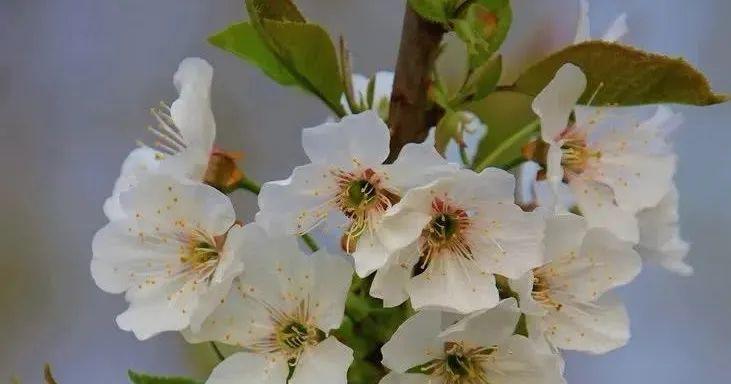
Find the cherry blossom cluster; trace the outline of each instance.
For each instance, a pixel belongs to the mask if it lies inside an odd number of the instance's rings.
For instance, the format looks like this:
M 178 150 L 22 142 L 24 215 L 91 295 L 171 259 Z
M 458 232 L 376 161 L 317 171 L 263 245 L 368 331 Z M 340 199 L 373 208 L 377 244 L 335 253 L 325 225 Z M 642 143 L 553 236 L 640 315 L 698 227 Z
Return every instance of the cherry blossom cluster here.
M 209 376 L 208 384 L 258 383 L 285 384 L 345 383 L 354 352 L 330 333 L 341 325 L 353 272 L 362 279 L 371 276 L 370 294 L 389 308 L 408 302 L 415 312 L 382 348 L 383 365 L 391 371 L 380 383 L 442 383 L 447 384 L 564 383 L 562 349 L 601 354 L 625 345 L 630 337 L 627 311 L 611 291 L 634 280 L 645 258 L 684 275 L 692 270 L 683 260 L 689 247 L 679 236 L 676 191 L 673 181 L 676 159 L 667 137 L 680 122 L 680 116 L 664 106 L 655 109 L 599 108 L 575 105 L 587 86 L 583 72 L 571 64 L 564 65 L 532 104 L 542 129 L 533 157 L 544 168 L 538 178 L 532 176 L 529 188 L 548 191 L 528 207 L 516 203 L 516 176 L 503 169 L 487 168 L 479 172 L 460 167 L 437 154 L 432 142 L 405 145 L 395 162 L 387 163 L 390 133 L 384 121 L 391 80 L 387 73 L 372 109 L 302 131 L 302 145 L 310 163 L 296 167 L 288 179 L 264 183 L 260 191 L 256 219 L 244 225 L 238 219 L 225 189 L 212 186 L 209 177 L 214 156 L 215 124 L 209 100 L 213 69 L 203 59 L 184 59 L 173 79 L 180 97 L 170 105 L 154 109 L 156 146 L 137 148 L 129 154 L 104 209 L 109 222 L 94 237 L 91 273 L 98 286 L 109 293 L 123 294 L 130 307 L 116 318 L 118 326 L 143 340 L 165 331 L 179 331 L 191 343 L 212 341 L 239 347 Z M 311 233 L 339 236 L 341 248 L 305 252 L 297 237 Z

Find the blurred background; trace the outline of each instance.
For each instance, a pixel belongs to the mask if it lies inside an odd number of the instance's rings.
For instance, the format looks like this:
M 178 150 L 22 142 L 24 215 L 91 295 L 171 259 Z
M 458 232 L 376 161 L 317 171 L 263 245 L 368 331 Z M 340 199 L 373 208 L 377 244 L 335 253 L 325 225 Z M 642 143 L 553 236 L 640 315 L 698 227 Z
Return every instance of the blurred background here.
M 329 114 L 319 101 L 297 90 L 282 88 L 243 62 L 205 43 L 206 36 L 243 17 L 242 0 L 107 0 L 0 0 L 0 242 L 3 246 L 0 255 L 0 384 L 17 375 L 25 383 L 40 383 L 42 364 L 50 361 L 60 383 L 126 383 L 126 369 L 204 378 L 214 359 L 207 346 L 187 346 L 178 334 L 165 334 L 142 343 L 116 327 L 114 317 L 126 307 L 122 297 L 107 295 L 95 287 L 89 272 L 91 237 L 106 222 L 100 207 L 112 188 L 122 160 L 138 139 L 146 138 L 144 128 L 153 122 L 147 110 L 163 100 L 169 103 L 176 97 L 171 78 L 181 58 L 200 55 L 214 65 L 213 108 L 218 126 L 218 143 L 226 149 L 245 152 L 244 169 L 259 181 L 283 178 L 305 158 L 299 140 L 301 128 L 321 123 Z M 632 285 L 622 290 L 631 314 L 633 338 L 627 347 L 603 356 L 568 354 L 567 375 L 571 383 L 646 383 L 729 382 L 731 355 L 731 306 L 729 242 L 731 223 L 731 126 L 731 104 L 705 108 L 681 107 L 687 122 L 676 138 L 680 161 L 677 177 L 683 233 L 693 245 L 689 260 L 697 273 L 686 279 L 648 267 Z M 731 93 L 731 50 L 729 45 L 731 4 L 728 0 L 593 0 L 590 15 L 594 36 L 599 36 L 616 16 L 626 11 L 631 31 L 626 41 L 641 48 L 686 58 L 707 74 L 716 90 Z M 405 0 L 297 0 L 305 14 L 326 27 L 335 36 L 343 34 L 353 51 L 355 71 L 367 74 L 394 66 Z M 572 41 L 577 15 L 577 0 L 513 0 L 515 22 L 505 47 L 508 71 L 514 72 L 543 53 Z M 242 218 L 251 219 L 255 209 L 255 199 L 241 191 L 234 196 Z

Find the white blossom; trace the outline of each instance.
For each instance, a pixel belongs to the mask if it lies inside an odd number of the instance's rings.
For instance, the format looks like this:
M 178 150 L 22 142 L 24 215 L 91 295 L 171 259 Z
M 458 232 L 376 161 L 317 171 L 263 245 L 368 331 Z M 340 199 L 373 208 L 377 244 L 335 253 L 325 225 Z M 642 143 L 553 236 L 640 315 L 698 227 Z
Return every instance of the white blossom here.
M 120 176 L 116 182 L 111 196 L 104 202 L 104 212 L 108 219 L 113 220 L 120 219 L 122 212 L 119 202 L 120 193 L 133 187 L 146 175 L 152 173 L 161 173 L 173 175 L 182 179 L 201 181 L 207 168 L 210 153 L 212 149 L 216 131 L 210 103 L 210 89 L 213 71 L 211 67 L 205 60 L 198 58 L 186 58 L 180 64 L 173 78 L 174 84 L 180 95 L 169 107 L 163 104 L 159 107 L 151 110 L 158 126 L 148 128 L 156 139 L 154 147 L 143 146 L 132 151 L 123 163 Z
M 345 302 L 353 271 L 347 260 L 320 250 L 309 256 L 301 251 L 293 237 L 272 238 L 256 223 L 244 226 L 242 238 L 246 245 L 241 254 L 246 268 L 234 282 L 234 287 L 220 305 L 203 324 L 200 331 L 185 331 L 184 336 L 193 343 L 212 340 L 241 347 L 243 351 L 230 356 L 215 369 L 208 380 L 207 384 L 291 384 L 346 383 L 346 372 L 353 359 L 352 351 L 332 336 L 328 336 L 329 331 L 339 327 L 343 317 Z M 292 377 L 287 381 L 289 370 L 294 369 Z
M 129 304 L 128 310 L 116 317 L 119 328 L 134 332 L 139 339 L 146 339 L 162 331 L 179 330 L 189 327 L 196 329 L 228 292 L 232 281 L 244 267 L 238 255 L 242 246 L 241 226 L 234 225 L 235 213 L 229 198 L 213 188 L 202 184 L 184 184 L 168 175 L 148 175 L 140 180 L 136 186 L 121 193 L 119 197 L 122 216 L 106 225 L 95 234 L 92 245 L 93 253 L 91 272 L 96 284 L 109 293 L 126 293 L 125 297 Z
M 427 185 L 409 190 L 399 203 L 387 212 L 377 233 L 392 256 L 386 266 L 379 270 L 370 294 L 384 299 L 386 305 L 395 305 L 409 297 L 414 308 L 436 308 L 464 313 L 495 306 L 499 300 L 493 274 L 516 278 L 543 263 L 542 248 L 544 221 L 540 215 L 522 211 L 514 202 L 514 177 L 503 170 L 488 168 L 478 174 L 468 170 L 458 170 Z
M 671 271 L 686 276 L 693 273 L 693 268 L 684 261 L 689 249 L 689 244 L 680 237 L 678 210 L 678 192 L 674 186 L 657 206 L 640 211 L 637 216 L 639 224 L 640 239 L 637 248 L 639 253 L 645 261 L 658 264 Z
M 561 374 L 559 357 L 555 354 L 540 352 L 529 338 L 513 334 L 520 315 L 515 300 L 511 298 L 503 301 L 496 308 L 475 312 L 455 323 L 453 317 L 437 311 L 421 311 L 402 324 L 382 349 L 383 364 L 393 371 L 382 380 L 380 384 L 480 384 L 484 383 L 499 384 L 560 384 L 565 382 Z
M 571 214 L 553 216 L 547 222 L 545 242 L 546 264 L 534 269 L 519 279 L 511 280 L 511 288 L 519 296 L 521 310 L 527 315 L 526 319 L 530 336 L 537 339 L 544 337 L 553 347 L 597 353 L 603 353 L 625 345 L 629 338 L 629 321 L 623 304 L 608 291 L 615 287 L 629 283 L 640 272 L 641 264 L 640 257 L 633 249 L 633 244 L 618 239 L 610 232 L 601 228 L 588 229 L 586 222 L 582 217 Z
M 337 123 L 327 123 L 303 131 L 303 148 L 312 163 L 295 168 L 289 179 L 265 183 L 259 195 L 259 205 L 261 210 L 257 215 L 257 221 L 273 234 L 304 234 L 326 221 L 333 227 L 341 227 L 344 233 L 343 242 L 344 248 L 354 256 L 356 273 L 364 277 L 383 265 L 388 255 L 376 233 L 383 215 L 400 197 L 408 188 L 426 183 L 438 175 L 456 167 L 449 164 L 429 144 L 408 144 L 402 150 L 397 160 L 392 164 L 382 164 L 389 153 L 389 131 L 381 119 L 371 110 L 359 114 L 347 116 Z
M 559 69 L 554 78 L 534 100 L 532 107 L 541 120 L 541 137 L 549 146 L 547 157 L 547 179 L 554 187 L 554 192 L 565 177 L 577 201 L 577 205 L 592 227 L 606 227 L 625 240 L 638 242 L 639 236 L 635 215 L 639 210 L 657 205 L 671 187 L 675 168 L 675 156 L 666 139 L 667 134 L 679 125 L 681 118 L 667 107 L 659 107 L 653 116 L 643 121 L 638 117 L 643 110 L 624 108 L 595 108 L 575 105 L 586 88 L 586 78 L 579 68 L 571 64 L 566 64 Z M 572 111 L 575 119 L 569 122 Z

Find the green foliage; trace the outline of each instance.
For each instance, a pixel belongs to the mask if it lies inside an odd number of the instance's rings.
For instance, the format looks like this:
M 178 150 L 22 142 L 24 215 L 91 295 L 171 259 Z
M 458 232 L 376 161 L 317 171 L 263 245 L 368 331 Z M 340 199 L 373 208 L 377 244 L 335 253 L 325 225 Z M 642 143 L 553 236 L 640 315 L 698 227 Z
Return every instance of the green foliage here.
M 502 56 L 498 55 L 470 71 L 462 88 L 457 95 L 457 99 L 460 103 L 466 101 L 476 101 L 482 99 L 495 90 L 502 73 Z
M 535 97 L 553 77 L 556 71 L 565 63 L 573 63 L 583 70 L 588 79 L 587 89 L 579 102 L 595 105 L 636 105 L 662 103 L 674 103 L 698 105 L 710 105 L 727 101 L 727 96 L 713 93 L 706 78 L 684 60 L 646 52 L 620 44 L 598 41 L 590 41 L 566 48 L 553 54 L 534 65 L 521 75 L 512 89 Z
M 447 23 L 450 16 L 449 6 L 452 1 L 448 0 L 409 0 L 408 3 L 410 7 L 426 20 L 439 23 Z
M 453 29 L 466 44 L 470 55 L 470 68 L 477 68 L 490 59 L 503 43 L 512 23 L 512 10 L 508 0 L 475 0 L 463 11 L 452 20 Z
M 489 166 L 508 168 L 522 158 L 521 153 L 522 147 L 536 135 L 538 131 L 537 118 L 531 109 L 532 98 L 523 94 L 512 92 L 494 92 L 482 100 L 468 105 L 467 109 L 476 114 L 487 127 L 487 134 L 481 139 L 473 160 L 473 169 L 478 172 Z
M 224 30 L 209 37 L 208 41 L 215 46 L 232 53 L 258 67 L 268 76 L 281 85 L 291 85 L 296 84 L 296 80 L 292 76 L 286 67 L 280 64 L 279 59 L 271 52 L 269 48 L 249 22 L 244 22 L 233 24 Z
M 344 90 L 340 74 L 340 66 L 334 46 L 327 32 L 319 25 L 308 23 L 293 3 L 288 0 L 248 0 L 246 5 L 251 21 L 234 24 L 208 38 L 212 44 L 236 55 L 259 67 L 262 71 L 278 83 L 284 85 L 296 85 L 318 97 L 338 115 L 343 116 L 345 112 L 339 102 Z
M 341 341 L 353 349 L 354 353 L 354 361 L 348 372 L 348 384 L 368 384 L 377 383 L 381 377 L 387 373 L 380 363 L 381 359 L 380 348 L 388 341 L 399 325 L 403 323 L 412 312 L 411 307 L 406 304 L 393 308 L 383 308 L 381 300 L 373 298 L 369 293 L 372 276 L 364 279 L 354 276 L 346 303 L 345 316 L 339 328 L 332 333 Z
M 152 376 L 135 372 L 129 369 L 128 374 L 131 383 L 136 384 L 203 384 L 200 382 L 192 379 L 179 377 L 170 377 Z

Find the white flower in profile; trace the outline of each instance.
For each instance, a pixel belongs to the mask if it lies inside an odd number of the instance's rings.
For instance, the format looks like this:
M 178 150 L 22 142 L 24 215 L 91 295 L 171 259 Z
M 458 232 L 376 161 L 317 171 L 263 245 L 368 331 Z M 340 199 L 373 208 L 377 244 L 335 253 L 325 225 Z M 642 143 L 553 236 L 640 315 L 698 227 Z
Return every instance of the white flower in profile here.
M 394 78 L 394 73 L 389 71 L 379 71 L 374 74 L 372 80 L 360 74 L 352 74 L 352 82 L 354 102 L 363 109 L 367 108 L 375 111 L 385 122 L 388 118 L 390 101 Z M 348 113 L 352 112 L 344 95 L 340 103 Z M 371 81 L 373 82 L 372 91 L 369 92 Z
M 561 374 L 559 357 L 555 354 L 541 353 L 533 342 L 524 336 L 513 334 L 520 315 L 514 298 L 503 300 L 496 308 L 473 313 L 452 325 L 452 317 L 437 311 L 421 311 L 402 324 L 382 349 L 383 364 L 393 371 L 381 380 L 380 384 L 480 384 L 484 383 L 499 384 L 561 384 L 565 382 Z
M 240 347 L 244 351 L 233 354 L 215 368 L 206 384 L 293 384 L 346 383 L 346 372 L 353 359 L 352 350 L 327 333 L 331 330 L 339 327 L 343 317 L 345 302 L 352 275 L 352 268 L 346 259 L 320 250 L 310 255 L 302 253 L 294 237 L 272 238 L 260 227 L 254 223 L 244 226 L 242 240 L 246 245 L 242 257 L 247 268 L 235 281 L 229 295 L 206 321 L 198 332 L 187 331 L 183 334 L 189 342 L 199 342 L 213 340 Z
M 679 125 L 681 117 L 662 105 L 649 120 L 639 121 L 641 110 L 628 108 L 600 108 L 575 105 L 586 88 L 586 78 L 579 68 L 571 64 L 564 64 L 552 80 L 533 101 L 533 109 L 541 121 L 541 137 L 549 146 L 546 161 L 546 175 L 555 192 L 562 180 L 566 179 L 577 201 L 577 205 L 591 227 L 602 227 L 609 228 L 622 239 L 637 243 L 639 236 L 635 215 L 639 210 L 657 205 L 670 189 L 675 169 L 675 156 L 666 136 Z M 568 121 L 573 111 L 574 121 Z
M 637 248 L 640 255 L 646 261 L 660 265 L 667 269 L 683 276 L 687 276 L 693 274 L 693 268 L 684 261 L 689 249 L 689 244 L 680 237 L 678 210 L 678 190 L 673 186 L 670 191 L 660 202 L 657 206 L 640 211 L 637 216 L 639 224 L 640 239 Z
M 527 315 L 526 319 L 529 336 L 538 339 L 544 337 L 552 347 L 596 353 L 604 353 L 625 345 L 630 336 L 628 315 L 622 303 L 608 291 L 615 287 L 629 283 L 641 270 L 641 260 L 631 243 L 619 240 L 610 232 L 602 228 L 588 229 L 586 222 L 582 217 L 571 214 L 553 216 L 547 222 L 545 240 L 546 264 L 531 271 L 519 279 L 510 280 L 511 289 L 520 297 L 520 308 Z
M 574 41 L 574 45 L 583 42 L 593 40 L 590 33 L 589 4 L 589 0 L 579 0 L 579 17 L 577 25 L 577 29 Z M 618 16 L 608 28 L 600 40 L 610 42 L 614 42 L 619 40 L 627 34 L 629 30 L 627 24 L 627 15 L 624 13 Z
M 334 227 L 344 227 L 343 248 L 354 256 L 356 272 L 361 276 L 365 276 L 384 265 L 387 253 L 376 233 L 383 215 L 400 197 L 408 188 L 426 183 L 438 175 L 457 166 L 448 164 L 429 144 L 408 144 L 402 150 L 397 160 L 392 164 L 383 164 L 389 152 L 389 130 L 374 111 L 367 111 L 359 114 L 347 116 L 337 123 L 327 123 L 303 130 L 303 148 L 312 163 L 296 167 L 289 179 L 265 183 L 259 195 L 260 211 L 257 215 L 257 221 L 271 233 L 283 235 L 304 234 L 326 221 Z
M 179 330 L 189 327 L 196 329 L 228 292 L 232 281 L 244 267 L 238 255 L 242 246 L 241 226 L 235 225 L 235 212 L 228 197 L 211 187 L 203 184 L 184 184 L 167 175 L 148 175 L 134 187 L 120 194 L 120 204 L 123 217 L 109 223 L 95 234 L 92 245 L 91 273 L 97 285 L 105 291 L 112 293 L 125 293 L 130 307 L 116 318 L 119 328 L 134 332 L 139 339 L 146 339 L 162 331 Z
M 169 107 L 163 104 L 159 107 L 151 110 L 158 126 L 148 128 L 155 136 L 157 141 L 153 147 L 143 146 L 132 151 L 123 163 L 120 176 L 115 184 L 112 195 L 104 202 L 104 212 L 109 220 L 121 219 L 123 213 L 120 207 L 119 198 L 120 193 L 133 187 L 148 173 L 161 173 L 170 174 L 183 179 L 201 181 L 206 171 L 216 132 L 210 101 L 210 92 L 213 70 L 205 60 L 198 58 L 186 58 L 180 64 L 173 78 L 174 84 L 180 95 Z
M 544 219 L 536 213 L 523 212 L 514 202 L 514 177 L 505 171 L 494 168 L 487 168 L 479 174 L 468 170 L 458 170 L 429 184 L 409 190 L 400 201 L 387 212 L 377 232 L 392 256 L 387 265 L 379 271 L 370 294 L 384 299 L 387 305 L 395 305 L 409 297 L 414 308 L 434 308 L 465 313 L 494 306 L 500 301 L 493 273 L 516 279 L 532 268 L 543 264 L 542 247 Z

